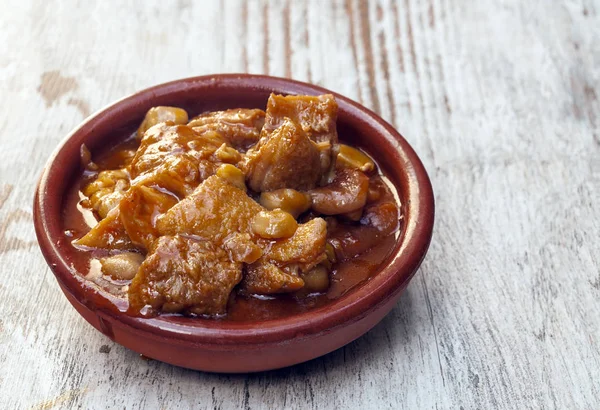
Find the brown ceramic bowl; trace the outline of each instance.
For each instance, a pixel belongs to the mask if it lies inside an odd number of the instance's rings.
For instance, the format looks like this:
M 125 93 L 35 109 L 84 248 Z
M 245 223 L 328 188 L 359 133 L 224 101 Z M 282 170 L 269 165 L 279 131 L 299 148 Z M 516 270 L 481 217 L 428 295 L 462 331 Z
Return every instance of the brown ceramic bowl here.
M 363 148 L 372 155 L 398 189 L 404 218 L 399 239 L 392 253 L 383 264 L 379 272 L 338 299 L 321 308 L 281 319 L 258 322 L 232 322 L 176 316 L 165 316 L 148 319 L 129 316 L 115 308 L 114 304 L 92 287 L 73 266 L 75 252 L 64 232 L 62 210 L 64 195 L 80 171 L 79 149 L 84 142 L 93 152 L 113 143 L 116 135 L 121 135 L 124 129 L 135 129 L 150 107 L 161 105 L 181 106 L 194 115 L 203 111 L 239 107 L 265 107 L 269 93 L 318 95 L 332 92 L 316 86 L 281 78 L 242 74 L 206 76 L 184 79 L 152 87 L 121 100 L 97 113 L 72 132 L 52 155 L 41 177 L 34 199 L 34 220 L 37 236 L 42 252 L 66 297 L 82 316 L 97 329 L 116 342 L 148 357 L 183 367 L 214 372 L 251 372 L 280 368 L 313 359 L 341 347 L 362 335 L 378 323 L 393 307 L 424 258 L 431 239 L 434 217 L 434 202 L 431 184 L 422 163 L 405 139 L 385 121 L 361 105 L 335 93 L 339 107 L 338 130 L 344 139 Z

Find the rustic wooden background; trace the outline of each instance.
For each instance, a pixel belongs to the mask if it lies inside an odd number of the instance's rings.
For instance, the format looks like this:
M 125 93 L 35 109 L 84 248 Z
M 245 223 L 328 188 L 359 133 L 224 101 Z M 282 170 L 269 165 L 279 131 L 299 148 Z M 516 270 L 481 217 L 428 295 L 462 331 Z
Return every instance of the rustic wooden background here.
M 100 2 L 4 0 L 0 20 L 0 301 L 0 408 L 183 408 L 218 409 L 305 408 L 504 409 L 545 408 L 594 409 L 600 407 L 600 2 L 596 0 L 528 0 L 234 1 L 138 1 Z M 399 129 L 419 153 L 431 176 L 437 200 L 436 228 L 429 255 L 395 309 L 375 329 L 350 345 L 320 359 L 278 371 L 248 375 L 205 374 L 142 359 L 93 330 L 65 300 L 38 249 L 30 217 L 34 185 L 45 162 L 59 141 L 88 115 L 119 98 L 149 86 L 183 77 L 222 72 L 264 73 L 312 82 L 348 96 L 375 110 Z

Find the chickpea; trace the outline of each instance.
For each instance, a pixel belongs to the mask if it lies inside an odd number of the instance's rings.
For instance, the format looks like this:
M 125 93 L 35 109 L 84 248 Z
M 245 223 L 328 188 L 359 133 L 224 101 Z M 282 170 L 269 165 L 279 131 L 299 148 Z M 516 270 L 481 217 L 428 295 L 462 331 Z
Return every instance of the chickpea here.
M 331 163 L 331 154 L 332 146 L 330 142 L 328 141 L 322 141 L 315 144 L 320 154 L 321 165 L 322 169 L 326 169 L 329 168 L 329 164 Z
M 144 260 L 144 256 L 140 254 L 132 252 L 123 253 L 100 259 L 103 273 L 109 275 L 115 279 L 126 280 L 132 279 L 137 273 L 141 264 Z
M 238 168 L 233 165 L 229 164 L 223 164 L 216 170 L 216 175 L 230 183 L 232 185 L 246 192 L 245 178 L 243 172 Z
M 298 227 L 298 223 L 291 214 L 280 209 L 276 209 L 272 211 L 261 211 L 252 219 L 252 229 L 257 235 L 263 238 L 273 239 L 288 238 L 294 235 Z
M 325 217 L 325 220 L 327 224 L 327 230 L 328 232 L 333 231 L 338 227 L 340 223 L 336 217 Z
M 260 196 L 259 203 L 264 207 L 270 210 L 279 208 L 291 214 L 296 218 L 301 214 L 310 208 L 310 196 L 297 190 L 285 188 L 267 192 L 262 192 Z
M 323 292 L 327 290 L 329 286 L 329 274 L 328 269 L 322 265 L 318 265 L 302 275 L 302 280 L 303 278 L 305 284 L 304 287 L 307 291 L 312 292 Z
M 372 171 L 375 169 L 375 165 L 372 159 L 360 150 L 354 148 L 344 144 L 339 144 L 339 152 L 337 157 L 336 168 L 350 168 L 359 170 L 367 173 Z
M 95 194 L 89 199 L 95 200 L 93 207 L 101 218 L 104 219 L 112 209 L 117 208 L 124 196 L 124 190 L 116 190 L 105 194 L 96 195 L 99 193 L 106 190 L 102 190 Z
M 185 307 L 185 305 L 181 303 L 171 302 L 165 302 L 161 308 L 161 310 L 165 312 L 166 313 L 177 313 L 182 311 Z
M 229 146 L 224 142 L 214 153 L 215 157 L 220 161 L 225 163 L 232 164 L 238 163 L 241 159 L 241 154 L 234 148 Z
M 186 124 L 188 121 L 188 115 L 186 111 L 178 107 L 160 106 L 151 108 L 147 113 L 137 132 L 137 138 L 141 139 L 146 131 L 153 126 L 162 122 L 171 121 L 177 124 Z

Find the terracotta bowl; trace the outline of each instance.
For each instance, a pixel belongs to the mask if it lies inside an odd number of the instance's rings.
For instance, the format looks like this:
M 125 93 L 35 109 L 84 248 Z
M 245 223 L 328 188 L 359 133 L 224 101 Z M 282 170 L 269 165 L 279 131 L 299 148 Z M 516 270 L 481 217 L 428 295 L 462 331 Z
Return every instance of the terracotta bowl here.
M 374 157 L 398 190 L 404 216 L 401 233 L 392 253 L 383 264 L 379 272 L 338 299 L 321 308 L 280 319 L 257 322 L 232 322 L 174 316 L 165 316 L 148 319 L 133 317 L 119 311 L 107 298 L 92 287 L 74 267 L 75 251 L 64 233 L 62 212 L 63 197 L 80 171 L 79 149 L 82 143 L 87 144 L 92 153 L 114 143 L 114 139 L 126 129 L 135 129 L 150 107 L 160 105 L 181 106 L 194 115 L 203 111 L 239 107 L 265 107 L 270 93 L 315 95 L 332 92 L 320 87 L 286 79 L 242 74 L 205 76 L 180 80 L 152 87 L 121 100 L 93 115 L 68 136 L 52 155 L 41 177 L 34 197 L 34 221 L 40 248 L 68 300 L 90 324 L 116 342 L 150 358 L 189 368 L 214 372 L 253 372 L 285 367 L 318 357 L 341 347 L 362 335 L 378 323 L 393 307 L 424 258 L 431 239 L 434 217 L 434 202 L 431 184 L 422 163 L 405 139 L 389 124 L 361 105 L 335 93 L 339 107 L 338 130 L 344 139 L 365 149 Z

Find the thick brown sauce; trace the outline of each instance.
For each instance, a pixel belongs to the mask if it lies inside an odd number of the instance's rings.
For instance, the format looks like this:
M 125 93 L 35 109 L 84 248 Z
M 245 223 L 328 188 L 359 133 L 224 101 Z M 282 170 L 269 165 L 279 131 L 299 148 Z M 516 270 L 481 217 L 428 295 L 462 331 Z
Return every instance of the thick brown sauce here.
M 392 234 L 379 239 L 377 243 L 365 252 L 351 259 L 335 263 L 330 274 L 330 287 L 326 293 L 303 295 L 284 294 L 272 296 L 249 296 L 240 294 L 236 289 L 232 292 L 228 305 L 226 315 L 215 320 L 244 321 L 269 320 L 297 314 L 323 306 L 347 293 L 351 289 L 369 279 L 378 269 L 392 250 L 398 238 L 401 227 L 399 222 L 399 228 Z M 80 190 L 94 177 L 84 170 L 74 181 L 64 200 L 62 217 L 65 234 L 71 239 L 76 239 L 85 235 L 97 221 L 93 212 L 80 204 L 86 198 Z M 101 250 L 87 251 L 76 249 L 74 266 L 78 272 L 87 272 L 86 278 L 94 282 L 102 290 L 108 293 L 109 298 L 114 300 L 111 296 L 121 299 L 117 301 L 121 310 L 126 310 L 128 280 L 116 280 L 101 273 L 99 258 L 108 255 L 110 251 Z M 100 170 L 119 168 L 122 164 L 118 152 L 127 149 L 137 149 L 138 144 L 133 136 L 103 153 L 93 157 Z M 401 211 L 399 199 L 394 186 L 381 174 L 371 175 L 371 180 L 379 179 L 387 187 L 382 198 L 395 202 Z M 356 224 L 341 222 L 338 230 L 351 229 Z

